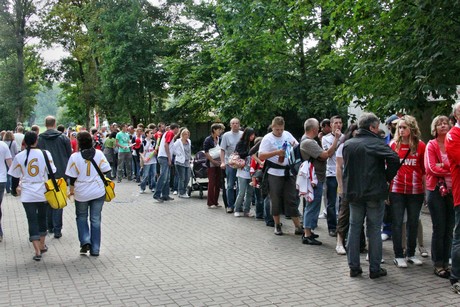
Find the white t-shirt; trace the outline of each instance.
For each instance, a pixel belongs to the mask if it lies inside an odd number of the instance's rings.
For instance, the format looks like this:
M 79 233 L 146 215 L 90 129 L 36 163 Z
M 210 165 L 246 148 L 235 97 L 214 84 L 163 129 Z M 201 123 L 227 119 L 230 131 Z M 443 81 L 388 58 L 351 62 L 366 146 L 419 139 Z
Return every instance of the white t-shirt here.
M 327 159 L 326 176 L 327 177 L 335 177 L 336 175 L 336 151 L 332 156 Z M 323 149 L 326 151 L 332 146 L 335 136 L 331 133 L 330 133 L 325 136 L 321 139 Z M 339 139 L 338 146 L 342 143 L 344 136 L 343 134 Z
M 22 145 L 24 138 L 25 135 L 22 133 L 15 133 L 13 134 L 17 145 L 17 151 L 20 152 L 21 150 Z
M 221 150 L 224 150 L 225 154 L 225 164 L 227 164 L 230 156 L 235 150 L 237 144 L 240 140 L 243 134 L 243 131 L 239 131 L 235 133 L 231 131 L 227 131 L 229 132 L 224 133 L 222 137 L 221 144 L 220 143 Z
M 261 142 L 259 150 L 259 154 L 262 153 L 270 152 L 281 149 L 284 143 L 287 142 L 287 146 L 286 155 L 283 164 L 284 166 L 288 165 L 288 160 L 289 154 L 292 149 L 292 144 L 298 144 L 297 140 L 293 137 L 291 133 L 284 131 L 281 137 L 276 137 L 273 133 L 269 133 L 265 135 Z M 272 175 L 281 177 L 285 175 L 285 170 L 281 169 L 269 168 L 268 173 Z M 279 156 L 277 155 L 267 159 L 270 161 L 279 164 L 278 161 Z
M 93 200 L 102 197 L 105 193 L 105 186 L 97 171 L 89 160 L 86 160 L 82 157 L 81 152 L 77 152 L 72 154 L 68 162 L 65 174 L 70 177 L 77 178 L 74 185 L 75 189 L 74 192 L 75 200 L 82 202 Z M 103 153 L 97 149 L 94 158 L 94 160 L 103 173 L 110 171 L 111 167 Z
M 1 141 L 0 142 L 0 182 L 3 183 L 7 181 L 7 170 L 5 162 L 8 159 L 12 159 L 11 153 L 8 147 L 5 142 Z
M 144 161 L 144 165 L 148 165 L 155 164 L 157 163 L 157 159 L 155 155 L 153 155 L 153 153 L 155 149 L 155 143 L 153 140 L 145 139 L 143 142 L 143 151 Z M 146 160 L 147 158 L 151 158 L 147 161 Z
M 17 178 L 21 178 L 21 202 L 45 202 L 46 200 L 44 193 L 46 192 L 45 183 L 48 178 L 48 172 L 43 152 L 39 149 L 30 149 L 28 158 L 27 155 L 27 150 L 22 151 L 16 155 L 10 168 L 8 174 Z M 57 172 L 56 171 L 51 154 L 45 150 L 49 160 L 53 173 Z M 24 164 L 27 156 L 27 165 Z

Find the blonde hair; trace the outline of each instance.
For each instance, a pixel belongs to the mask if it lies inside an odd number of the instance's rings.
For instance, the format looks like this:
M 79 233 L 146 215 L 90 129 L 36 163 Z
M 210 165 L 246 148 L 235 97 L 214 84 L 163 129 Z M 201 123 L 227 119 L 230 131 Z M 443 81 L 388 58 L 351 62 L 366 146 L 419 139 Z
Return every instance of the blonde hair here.
M 434 118 L 431 124 L 431 132 L 432 136 L 436 138 L 437 136 L 436 126 L 445 121 L 449 126 L 450 127 L 451 125 L 448 117 L 443 115 L 439 115 Z
M 274 126 L 284 126 L 285 124 L 284 118 L 280 116 L 275 117 L 272 121 L 272 125 L 271 123 L 272 128 Z
M 399 133 L 399 127 L 401 123 L 401 122 L 405 122 L 408 127 L 410 131 L 409 142 L 409 147 L 412 154 L 415 154 L 417 150 L 418 144 L 420 140 L 421 136 L 420 130 L 417 123 L 416 119 L 412 116 L 408 115 L 405 115 L 398 120 L 396 131 L 393 141 L 396 143 L 396 151 L 399 151 L 400 146 L 402 142 L 402 138 Z

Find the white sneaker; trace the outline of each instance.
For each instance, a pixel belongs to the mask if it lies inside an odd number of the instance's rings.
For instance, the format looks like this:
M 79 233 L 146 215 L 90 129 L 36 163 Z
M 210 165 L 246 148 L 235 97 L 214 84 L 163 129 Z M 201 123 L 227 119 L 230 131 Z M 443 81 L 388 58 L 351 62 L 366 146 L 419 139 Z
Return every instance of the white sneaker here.
M 420 266 L 424 263 L 423 262 L 415 256 L 411 256 L 413 257 L 407 257 L 407 262 L 408 262 L 415 265 Z
M 369 254 L 366 254 L 366 261 L 369 261 Z M 385 261 L 382 257 L 381 262 L 382 265 L 383 263 L 384 265 Z
M 139 193 L 140 194 L 144 194 L 145 192 L 145 191 L 141 189 Z
M 218 207 L 214 205 L 213 205 L 209 206 L 208 205 L 208 209 L 214 209 Z
M 179 192 L 175 191 L 174 190 L 173 195 L 177 195 L 178 193 Z
M 240 217 L 244 216 L 242 212 L 234 212 L 234 216 L 236 217 Z
M 323 211 L 318 217 L 318 219 L 326 219 L 327 217 L 327 213 L 326 215 Z
M 346 255 L 346 251 L 344 247 L 345 246 L 339 245 L 336 246 L 336 251 L 338 255 Z
M 181 194 L 180 193 L 179 198 L 189 198 L 191 197 L 187 194 Z
M 407 264 L 405 259 L 403 258 L 395 258 L 394 261 L 393 261 L 395 265 L 399 268 L 407 268 Z
M 382 233 L 381 236 L 382 241 L 385 241 L 389 239 L 390 237 L 388 234 L 384 233 Z

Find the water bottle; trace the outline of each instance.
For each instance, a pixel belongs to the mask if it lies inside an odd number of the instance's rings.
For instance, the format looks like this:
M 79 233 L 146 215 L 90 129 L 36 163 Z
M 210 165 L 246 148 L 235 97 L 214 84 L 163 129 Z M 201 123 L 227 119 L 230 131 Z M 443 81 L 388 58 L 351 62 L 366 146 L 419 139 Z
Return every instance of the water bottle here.
M 279 164 L 283 164 L 285 159 L 285 155 L 281 156 L 279 156 L 278 161 Z M 287 147 L 288 146 L 287 141 L 285 141 L 282 146 L 283 151 L 286 153 Z

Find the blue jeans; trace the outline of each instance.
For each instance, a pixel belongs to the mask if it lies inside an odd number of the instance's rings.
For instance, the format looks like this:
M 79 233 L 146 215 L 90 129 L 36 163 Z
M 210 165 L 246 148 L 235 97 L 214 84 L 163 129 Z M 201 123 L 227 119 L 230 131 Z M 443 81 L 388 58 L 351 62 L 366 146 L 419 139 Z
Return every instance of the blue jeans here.
M 254 188 L 253 186 L 254 191 L 256 206 L 256 213 L 255 215 L 257 219 L 261 219 L 264 218 L 264 199 L 262 198 L 262 194 L 260 188 Z
M 390 193 L 390 201 L 392 208 L 392 235 L 395 258 L 403 258 L 404 256 L 402 241 L 402 228 L 404 213 L 407 209 L 407 242 L 406 255 L 407 257 L 411 257 L 415 255 L 416 241 L 418 229 L 420 211 L 424 198 L 424 194 L 412 194 Z
M 382 256 L 382 244 L 380 228 L 383 221 L 384 209 L 384 200 L 377 200 L 375 201 L 367 201 L 353 202 L 349 204 L 350 210 L 350 222 L 347 245 L 347 253 L 349 268 L 352 270 L 356 270 L 361 269 L 360 262 L 360 240 L 364 219 L 366 216 L 366 226 L 368 241 L 369 256 L 370 272 L 379 272 Z
M 451 253 L 452 265 L 450 279 L 455 282 L 460 280 L 460 206 L 458 205 L 454 207 L 455 217 L 455 225 L 453 238 L 452 245 L 452 255 Z
M 234 209 L 235 199 L 235 193 L 234 189 L 236 181 L 236 176 L 237 170 L 228 166 L 226 166 L 226 181 L 227 207 L 230 208 Z M 238 187 L 236 192 L 237 194 L 238 192 Z
M 140 179 L 140 159 L 139 155 L 132 155 L 132 162 L 133 160 L 132 166 L 133 174 L 136 181 L 139 181 Z
M 75 200 L 76 216 L 76 220 L 80 245 L 91 244 L 91 253 L 99 254 L 101 238 L 101 213 L 105 199 L 105 195 L 99 198 L 84 202 L 82 202 Z M 89 208 L 89 213 L 90 227 L 88 224 L 88 210 Z
M 40 240 L 40 237 L 46 236 L 47 232 L 46 221 L 46 213 L 49 206 L 46 202 L 24 202 L 23 206 L 25 210 L 28 222 L 29 238 L 30 242 Z
M 177 181 L 178 181 L 178 189 L 179 195 L 185 195 L 186 193 L 186 189 L 190 180 L 190 167 L 175 165 Z
M 314 189 L 314 200 L 306 205 L 304 210 L 303 223 L 304 228 L 308 228 L 312 230 L 316 229 L 318 220 L 319 213 L 321 206 L 323 190 L 323 182 L 318 182 L 317 186 Z
M 47 223 L 48 229 L 53 231 L 55 233 L 61 233 L 62 228 L 63 224 L 63 209 L 54 209 L 50 206 L 48 204 L 47 212 L 46 217 L 47 215 Z
M 245 213 L 249 213 L 254 190 L 252 186 L 248 185 L 251 181 L 251 179 L 247 179 L 238 177 L 238 182 L 239 190 L 237 198 L 234 205 L 235 207 L 235 212 L 239 212 L 244 211 Z M 242 204 L 243 206 L 243 211 L 242 208 Z M 243 203 L 244 200 L 244 205 Z
M 1 207 L 4 193 L 5 189 L 5 184 L 6 183 L 2 182 L 0 184 L 0 236 L 3 236 L 2 225 L 1 226 L 2 214 L 2 209 Z
M 154 164 L 144 165 L 143 170 L 143 174 L 140 189 L 144 191 L 146 188 L 148 182 L 149 184 L 149 189 L 152 190 L 155 188 L 155 177 L 156 167 L 156 163 L 152 163 Z
M 156 190 L 153 197 L 156 198 L 168 198 L 170 193 L 170 188 L 169 184 L 170 180 L 170 168 L 168 164 L 168 158 L 166 157 L 158 157 L 158 162 L 160 166 L 160 176 L 158 177 L 157 186 Z
M 432 259 L 434 266 L 439 267 L 448 268 L 452 247 L 452 243 L 454 223 L 454 212 L 452 194 L 445 197 L 442 197 L 439 192 L 439 186 L 433 191 L 428 191 L 427 202 L 431 217 L 433 228 L 431 249 Z
M 338 184 L 336 178 L 337 177 L 327 177 L 326 179 L 327 191 L 327 222 L 329 231 L 333 231 L 336 230 L 337 226 L 337 215 L 336 210 L 337 192 Z

